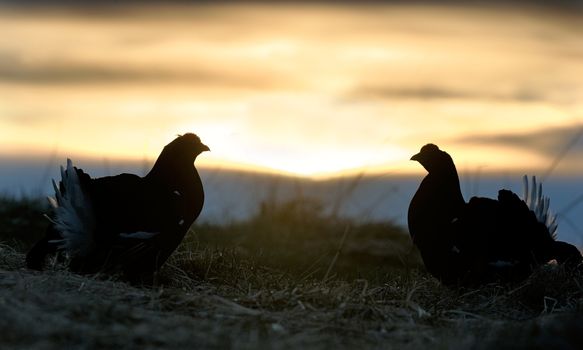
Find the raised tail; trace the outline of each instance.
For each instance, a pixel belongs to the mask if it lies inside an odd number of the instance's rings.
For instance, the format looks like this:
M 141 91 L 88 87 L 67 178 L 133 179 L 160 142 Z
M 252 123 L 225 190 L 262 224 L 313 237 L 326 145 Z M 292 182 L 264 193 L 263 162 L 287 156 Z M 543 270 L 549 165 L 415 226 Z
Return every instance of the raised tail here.
M 524 174 L 523 181 L 523 200 L 531 211 L 533 211 L 538 221 L 545 224 L 552 238 L 556 240 L 558 227 L 557 218 L 550 209 L 550 198 L 542 194 L 542 183 L 537 183 L 535 175 L 532 178 L 532 184 L 529 189 L 529 184 L 528 177 Z
M 66 170 L 61 166 L 61 181 L 59 187 L 53 179 L 53 185 L 55 193 L 55 198 L 48 197 L 49 202 L 54 209 L 54 216 L 52 220 L 56 230 L 60 233 L 61 238 L 50 241 L 57 244 L 58 248 L 67 252 L 68 254 L 76 256 L 85 256 L 90 252 L 93 247 L 93 234 L 95 227 L 95 219 L 92 207 L 91 202 L 83 188 L 79 176 L 78 171 L 73 165 L 71 160 L 67 158 L 67 165 Z
M 542 194 L 542 184 L 537 183 L 535 175 L 532 178 L 530 189 L 528 177 L 526 175 L 523 177 L 524 191 L 523 199 L 529 208 L 535 215 L 538 221 L 545 224 L 553 240 L 552 245 L 549 251 L 551 259 L 555 259 L 560 264 L 564 264 L 570 267 L 575 267 L 583 262 L 583 258 L 580 251 L 573 245 L 561 241 L 557 241 L 557 217 L 550 211 L 550 199 Z

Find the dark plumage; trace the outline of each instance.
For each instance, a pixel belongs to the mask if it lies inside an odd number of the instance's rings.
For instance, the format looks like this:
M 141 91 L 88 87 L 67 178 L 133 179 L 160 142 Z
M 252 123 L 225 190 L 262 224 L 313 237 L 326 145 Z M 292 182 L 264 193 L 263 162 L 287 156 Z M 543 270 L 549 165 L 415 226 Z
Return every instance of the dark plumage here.
M 55 186 L 56 199 L 50 199 L 54 209 L 46 235 L 31 249 L 26 258 L 27 266 L 33 269 L 42 269 L 47 254 L 63 251 L 70 257 L 70 269 L 79 273 L 111 272 L 120 271 L 132 282 L 148 282 L 180 243 L 191 225 L 201 212 L 204 200 L 203 185 L 193 162 L 200 153 L 210 150 L 196 135 L 189 133 L 178 137 L 164 148 L 150 172 L 144 177 L 125 173 L 120 175 L 93 179 L 81 169 L 75 168 L 68 159 L 67 169 L 61 169 L 62 177 L 59 186 Z
M 461 192 L 458 175 L 452 158 L 433 144 L 424 145 L 418 154 L 414 155 L 411 159 L 419 162 L 428 172 L 410 203 L 408 215 L 409 232 L 414 243 L 418 248 L 428 271 L 445 284 L 479 284 L 497 280 L 508 281 L 516 281 L 526 278 L 537 265 L 546 263 L 553 259 L 574 267 L 582 262 L 581 253 L 572 245 L 554 240 L 553 233 L 556 228 L 554 222 L 547 220 L 548 200 L 542 197 L 540 188 L 533 190 L 535 196 L 528 201 L 538 213 L 539 218 L 525 202 L 509 190 L 500 190 L 497 200 L 486 198 L 474 197 L 466 204 Z

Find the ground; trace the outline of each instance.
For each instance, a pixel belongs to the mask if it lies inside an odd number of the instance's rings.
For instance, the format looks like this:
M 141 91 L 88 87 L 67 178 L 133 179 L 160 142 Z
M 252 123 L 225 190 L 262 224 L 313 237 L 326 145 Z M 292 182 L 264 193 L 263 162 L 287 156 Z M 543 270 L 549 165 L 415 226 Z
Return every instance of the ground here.
M 246 222 L 223 225 L 195 225 L 179 249 L 164 266 L 153 286 L 132 286 L 115 276 L 80 276 L 68 272 L 62 263 L 51 261 L 46 271 L 37 272 L 24 269 L 24 252 L 42 231 L 44 206 L 35 200 L 14 200 L 3 198 L 0 202 L 0 276 L 0 347 L 7 349 L 87 349 L 276 348 L 399 348 L 497 349 L 536 348 L 580 349 L 583 345 L 583 273 L 566 271 L 555 265 L 544 266 L 527 280 L 515 285 L 492 284 L 475 289 L 445 287 L 426 273 L 406 233 L 390 223 L 356 223 L 325 215 L 317 203 L 303 199 L 279 205 L 265 204 Z

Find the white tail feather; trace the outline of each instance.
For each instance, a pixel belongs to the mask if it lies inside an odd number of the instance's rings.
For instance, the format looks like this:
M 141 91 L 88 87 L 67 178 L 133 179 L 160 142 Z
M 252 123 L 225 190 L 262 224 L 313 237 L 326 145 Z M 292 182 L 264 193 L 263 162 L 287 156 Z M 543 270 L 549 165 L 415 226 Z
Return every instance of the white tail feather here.
M 60 232 L 62 239 L 52 241 L 58 244 L 59 248 L 64 250 L 73 255 L 85 256 L 89 253 L 93 246 L 93 234 L 95 226 L 95 220 L 90 201 L 87 197 L 82 188 L 77 172 L 70 159 L 67 159 L 67 169 L 61 168 L 61 182 L 64 189 L 62 193 L 53 179 L 53 185 L 55 192 L 55 198 L 49 198 L 49 201 L 54 208 L 55 215 L 53 220 L 56 229 Z
M 536 177 L 532 176 L 532 184 L 529 192 L 529 184 L 528 177 L 524 174 L 523 181 L 523 200 L 531 211 L 533 211 L 536 216 L 538 221 L 546 225 L 552 237 L 556 239 L 558 225 L 556 221 L 556 216 L 550 211 L 550 199 L 542 194 L 542 184 L 537 184 Z

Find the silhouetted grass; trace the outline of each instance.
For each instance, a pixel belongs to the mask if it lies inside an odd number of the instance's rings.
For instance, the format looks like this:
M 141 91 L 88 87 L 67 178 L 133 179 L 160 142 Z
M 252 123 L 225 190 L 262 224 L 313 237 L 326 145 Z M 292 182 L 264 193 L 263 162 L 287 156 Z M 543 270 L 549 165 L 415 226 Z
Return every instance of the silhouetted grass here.
M 18 199 L 9 197 L 0 197 L 0 242 L 6 242 L 20 251 L 23 251 L 27 249 L 44 234 L 48 222 L 43 215 L 48 211 L 48 206 L 45 201 L 39 199 L 25 198 Z
M 564 271 L 553 264 L 540 269 L 528 280 L 516 285 L 492 284 L 479 289 L 454 289 L 444 287 L 426 273 L 404 230 L 389 223 L 360 223 L 326 215 L 317 202 L 303 198 L 284 203 L 264 203 L 249 221 L 220 226 L 207 224 L 194 227 L 183 243 L 159 273 L 157 285 L 150 287 L 133 287 L 112 276 L 80 276 L 68 273 L 62 264 L 54 263 L 44 272 L 25 271 L 23 251 L 31 240 L 24 235 L 36 235 L 35 229 L 44 230 L 43 202 L 2 199 L 2 237 L 9 242 L 0 248 L 0 347 L 16 349 L 109 348 L 332 348 L 448 348 L 452 349 L 527 348 L 579 348 L 583 342 L 583 275 Z
M 323 207 L 315 200 L 303 198 L 279 204 L 275 203 L 262 203 L 257 214 L 246 221 L 218 227 L 214 225 L 198 225 L 186 238 L 181 250 L 191 251 L 201 246 L 214 248 L 218 250 L 231 250 L 235 254 L 250 257 L 259 264 L 276 268 L 298 277 L 312 276 L 314 278 L 323 278 L 338 251 L 340 252 L 334 262 L 333 272 L 356 278 L 364 276 L 368 278 L 397 270 L 420 266 L 421 261 L 407 234 L 403 229 L 388 222 L 380 223 L 358 223 L 348 220 L 325 215 Z

